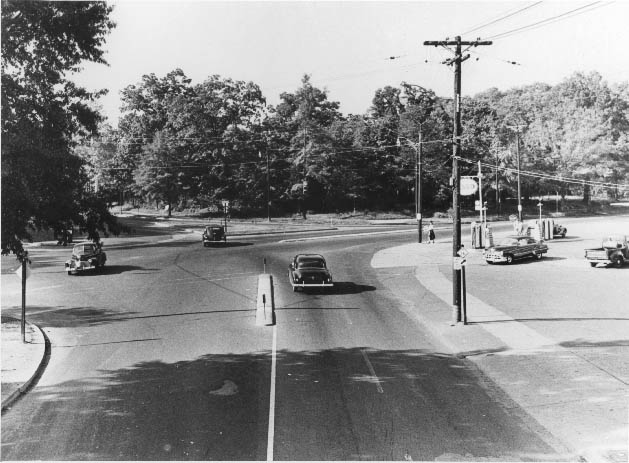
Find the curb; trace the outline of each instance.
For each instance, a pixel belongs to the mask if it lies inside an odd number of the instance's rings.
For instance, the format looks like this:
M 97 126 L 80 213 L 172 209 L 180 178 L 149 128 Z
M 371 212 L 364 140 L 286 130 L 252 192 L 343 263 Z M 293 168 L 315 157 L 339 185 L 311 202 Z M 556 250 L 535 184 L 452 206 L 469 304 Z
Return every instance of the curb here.
M 9 409 L 25 394 L 34 386 L 42 375 L 49 361 L 51 353 L 51 344 L 49 339 L 41 328 L 37 325 L 26 322 L 29 325 L 39 331 L 44 340 L 44 352 L 40 361 L 40 362 L 32 376 L 5 399 L 2 401 L 1 408 L 2 413 Z

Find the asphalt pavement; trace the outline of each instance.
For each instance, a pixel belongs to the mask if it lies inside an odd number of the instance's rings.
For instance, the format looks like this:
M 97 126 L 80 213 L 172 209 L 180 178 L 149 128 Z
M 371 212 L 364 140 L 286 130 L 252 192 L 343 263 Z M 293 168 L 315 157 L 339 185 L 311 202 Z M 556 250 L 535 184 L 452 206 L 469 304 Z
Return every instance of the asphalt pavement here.
M 556 346 L 548 339 L 512 320 L 498 309 L 472 297 L 467 302 L 475 307 L 474 316 L 468 319 L 468 324 L 454 323 L 455 318 L 452 310 L 425 311 L 413 314 L 417 321 L 427 326 L 452 354 L 471 358 L 484 373 L 504 389 L 514 401 L 541 424 L 576 461 L 628 462 L 628 448 L 627 421 L 615 423 L 606 418 L 605 409 L 623 410 L 627 419 L 627 400 L 626 389 L 583 360 Z M 2 316 L 1 328 L 2 377 L 1 384 L 3 412 L 30 389 L 45 369 L 50 351 L 49 342 L 39 327 L 26 323 L 23 341 L 20 320 Z M 446 303 L 451 299 L 452 283 L 438 270 L 438 266 L 451 265 L 451 243 L 439 243 L 432 245 L 415 243 L 388 249 L 377 254 L 372 263 L 373 267 L 401 266 L 408 261 L 416 268 L 415 276 L 429 291 Z M 595 382 L 609 399 L 603 403 L 586 403 L 582 389 L 559 389 L 559 379 L 576 375 L 595 378 Z M 536 403 L 534 397 L 543 391 L 562 395 L 558 405 Z M 107 240 L 110 247 L 133 244 L 124 239 Z M 526 376 L 527 382 L 513 376 L 513 361 L 517 361 L 520 374 Z M 505 322 L 483 324 L 487 317 Z M 546 352 L 541 363 L 538 357 L 530 354 Z

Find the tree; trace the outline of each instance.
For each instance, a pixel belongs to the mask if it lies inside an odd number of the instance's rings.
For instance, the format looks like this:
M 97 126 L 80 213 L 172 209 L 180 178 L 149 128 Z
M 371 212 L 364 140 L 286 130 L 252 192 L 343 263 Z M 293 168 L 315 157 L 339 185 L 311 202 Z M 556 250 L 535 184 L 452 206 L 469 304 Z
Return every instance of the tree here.
M 196 205 L 208 206 L 225 198 L 250 207 L 261 201 L 261 189 L 254 178 L 261 179 L 258 153 L 262 146 L 260 129 L 265 111 L 265 101 L 258 86 L 250 82 L 235 81 L 214 75 L 194 86 L 181 69 L 176 69 L 160 79 L 153 74 L 144 76 L 140 84 L 128 86 L 123 92 L 123 117 L 120 124 L 120 131 L 123 135 L 128 166 L 134 170 L 133 184 L 137 194 L 145 199 L 166 201 L 172 207 L 175 202 L 183 203 L 191 201 Z
M 66 79 L 66 73 L 79 71 L 81 62 L 86 60 L 105 64 L 102 48 L 106 34 L 115 26 L 108 18 L 113 8 L 102 2 L 36 2 L 9 0 L 2 3 L 2 78 L 2 253 L 22 252 L 22 240 L 32 239 L 29 231 L 34 228 L 59 230 L 71 223 L 87 230 L 90 236 L 95 236 L 97 229 L 117 231 L 116 219 L 108 213 L 105 202 L 93 194 L 83 167 L 85 162 L 71 151 L 78 138 L 95 133 L 101 117 L 89 104 L 106 91 L 90 93 Z
M 278 124 L 284 124 L 285 128 L 291 136 L 288 149 L 288 154 L 292 167 L 289 188 L 284 192 L 285 196 L 298 202 L 301 213 L 305 219 L 308 206 L 316 206 L 320 209 L 325 203 L 325 197 L 323 203 L 315 204 L 314 198 L 329 191 L 326 170 L 322 168 L 326 162 L 327 157 L 332 155 L 333 149 L 333 140 L 329 130 L 332 123 L 340 119 L 341 115 L 338 111 L 339 103 L 328 100 L 326 91 L 314 87 L 310 81 L 310 75 L 305 75 L 302 79 L 302 85 L 294 94 L 288 93 L 282 93 L 280 97 L 282 101 L 273 111 Z

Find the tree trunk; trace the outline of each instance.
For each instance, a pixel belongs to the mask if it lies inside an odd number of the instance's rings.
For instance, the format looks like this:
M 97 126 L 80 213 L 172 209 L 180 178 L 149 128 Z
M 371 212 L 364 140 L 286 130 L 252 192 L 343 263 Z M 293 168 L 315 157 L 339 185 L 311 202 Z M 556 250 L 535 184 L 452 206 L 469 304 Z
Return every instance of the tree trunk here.
M 589 185 L 585 184 L 584 183 L 583 190 L 583 199 L 582 201 L 583 203 L 588 205 L 589 206 L 591 198 L 591 190 Z

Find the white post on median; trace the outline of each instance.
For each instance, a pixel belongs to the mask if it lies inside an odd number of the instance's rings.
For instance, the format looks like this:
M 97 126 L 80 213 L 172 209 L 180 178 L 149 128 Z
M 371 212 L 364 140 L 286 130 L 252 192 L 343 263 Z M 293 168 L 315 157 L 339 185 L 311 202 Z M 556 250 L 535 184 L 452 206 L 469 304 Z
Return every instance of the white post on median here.
M 273 278 L 271 274 L 260 274 L 258 281 L 258 289 L 256 313 L 256 325 L 261 326 L 269 326 L 275 324 L 275 312 L 274 314 L 275 306 L 274 301 Z

